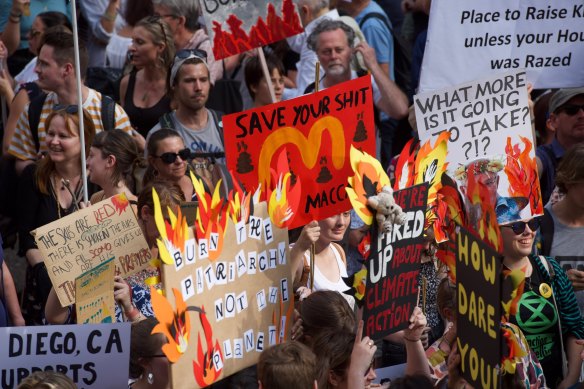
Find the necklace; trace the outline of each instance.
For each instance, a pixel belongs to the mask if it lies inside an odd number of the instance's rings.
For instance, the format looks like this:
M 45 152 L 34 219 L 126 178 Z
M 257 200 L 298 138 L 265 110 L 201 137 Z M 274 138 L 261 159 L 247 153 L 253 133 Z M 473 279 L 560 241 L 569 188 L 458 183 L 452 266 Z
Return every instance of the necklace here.
M 75 211 L 79 210 L 78 203 L 78 196 L 80 189 L 81 180 L 78 181 L 76 186 L 75 191 L 72 191 L 70 185 L 70 180 L 61 178 L 61 190 L 68 190 L 71 196 L 72 200 L 72 204 L 66 210 L 68 211 L 73 204 Z M 57 206 L 57 210 L 58 218 L 61 218 L 61 207 L 59 191 L 57 191 L 57 186 L 56 179 L 57 173 L 51 176 L 51 182 L 53 191 L 55 195 Z

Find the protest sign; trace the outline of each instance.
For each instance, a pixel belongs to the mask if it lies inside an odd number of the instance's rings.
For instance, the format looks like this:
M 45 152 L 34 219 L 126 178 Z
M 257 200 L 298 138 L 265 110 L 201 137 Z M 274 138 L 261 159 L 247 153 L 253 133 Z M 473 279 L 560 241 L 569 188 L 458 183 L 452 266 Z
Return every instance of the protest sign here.
M 498 369 L 501 362 L 501 338 L 500 331 L 501 309 L 501 259 L 499 254 L 478 238 L 461 227 L 457 234 L 457 251 L 456 268 L 457 290 L 457 336 L 458 348 L 461 358 L 460 366 L 463 377 L 475 388 L 490 388 L 495 389 L 500 386 L 499 382 Z
M 427 202 L 428 184 L 421 184 L 395 192 L 394 197 L 397 204 L 401 206 L 407 217 L 406 222 L 402 225 L 393 224 L 393 232 L 386 234 L 379 234 L 376 223 L 372 224 L 373 231 L 372 238 L 371 256 L 367 262 L 368 268 L 364 313 L 365 333 L 373 339 L 380 339 L 387 335 L 405 328 L 409 325 L 409 319 L 418 301 L 418 285 L 417 278 L 420 266 L 420 257 L 424 247 L 424 240 L 423 235 Z
M 430 18 L 420 80 L 420 92 L 434 91 L 512 69 L 526 69 L 527 80 L 537 89 L 583 86 L 584 82 L 584 69 L 581 65 L 584 61 L 584 5 L 581 0 L 540 1 L 536 0 L 432 0 Z
M 257 0 L 252 2 L 239 0 L 234 1 L 214 0 L 201 0 L 203 15 L 205 21 L 206 29 L 213 44 L 213 56 L 218 60 L 281 40 L 300 33 L 303 31 L 298 12 L 292 0 Z
M 289 263 L 287 230 L 275 227 L 270 220 L 265 203 L 254 204 L 253 212 L 247 223 L 227 221 L 225 232 L 225 244 L 216 258 L 212 259 L 210 252 L 218 247 L 216 236 L 211 235 L 209 239 L 194 240 L 192 227 L 185 236 L 186 223 L 182 225 L 179 217 L 171 217 L 172 223 L 165 229 L 170 233 L 163 239 L 172 259 L 172 264 L 163 265 L 163 281 L 166 298 L 152 292 L 152 303 L 155 314 L 161 324 L 153 331 L 163 333 L 168 339 L 168 345 L 163 350 L 171 362 L 172 387 L 176 389 L 205 387 L 257 362 L 262 349 L 289 339 L 294 306 L 290 263 Z M 229 217 L 225 214 L 216 217 Z
M 75 281 L 76 277 L 113 257 L 116 275 L 128 276 L 148 267 L 151 257 L 151 253 L 135 215 L 126 196 L 122 193 L 71 214 L 39 228 L 34 231 L 35 240 L 44 260 L 50 278 L 62 306 L 67 306 L 75 302 Z
M 507 215 L 505 222 L 532 217 L 544 213 L 535 158 L 534 144 L 527 101 L 527 84 L 525 72 L 514 72 L 498 75 L 439 91 L 416 95 L 414 102 L 420 140 L 435 139 L 444 131 L 450 131 L 446 161 L 450 163 L 447 170 L 449 176 L 456 179 L 461 190 L 466 190 L 468 173 L 472 172 L 478 181 L 486 185 L 492 197 L 498 215 L 506 210 L 517 210 L 512 214 Z
M 92 323 L 96 324 L 101 323 L 111 323 L 115 322 L 115 313 L 114 284 L 114 278 L 115 270 L 112 258 L 76 278 L 75 283 L 76 308 L 77 323 L 83 324 Z
M 129 366 L 130 346 L 130 323 L 118 323 L 114 324 L 86 325 L 74 325 L 0 328 L 0 380 L 3 388 L 16 388 L 23 379 L 37 371 L 58 371 L 70 377 L 77 385 L 78 389 L 117 389 L 127 387 Z
M 293 215 L 289 228 L 302 226 L 313 220 L 320 220 L 350 209 L 350 203 L 345 190 L 347 179 L 352 173 L 349 156 L 351 147 L 375 155 L 375 136 L 371 80 L 370 75 L 346 82 L 313 94 L 224 117 L 225 141 L 228 168 L 235 173 L 235 177 L 243 184 L 247 192 L 254 192 L 260 185 L 265 198 L 270 198 L 265 193 L 276 186 L 291 185 L 287 198 Z M 278 182 L 280 174 L 290 172 L 291 178 L 282 184 Z

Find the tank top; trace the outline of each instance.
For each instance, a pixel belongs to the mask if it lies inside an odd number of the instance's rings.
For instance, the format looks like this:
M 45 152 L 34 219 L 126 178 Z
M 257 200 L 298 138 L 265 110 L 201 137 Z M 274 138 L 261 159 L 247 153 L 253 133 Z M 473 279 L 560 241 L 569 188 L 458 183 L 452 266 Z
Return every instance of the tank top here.
M 154 106 L 145 108 L 137 107 L 134 105 L 133 98 L 137 71 L 132 71 L 129 75 L 128 85 L 123 108 L 126 112 L 134 129 L 138 131 L 142 136 L 146 137 L 149 131 L 158 124 L 159 119 L 162 115 L 171 111 L 170 102 L 170 98 L 166 95 L 161 98 Z

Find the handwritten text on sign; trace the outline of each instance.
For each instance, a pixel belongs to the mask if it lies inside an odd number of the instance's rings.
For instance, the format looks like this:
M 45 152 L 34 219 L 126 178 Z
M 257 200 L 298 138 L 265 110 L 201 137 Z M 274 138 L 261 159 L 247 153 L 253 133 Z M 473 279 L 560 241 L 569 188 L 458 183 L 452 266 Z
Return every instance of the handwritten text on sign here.
M 461 369 L 463 376 L 473 387 L 492 388 L 496 389 L 498 384 L 497 367 L 501 360 L 501 342 L 499 326 L 499 321 L 501 317 L 501 301 L 500 260 L 499 255 L 486 244 L 466 230 L 462 229 L 457 234 L 457 260 L 456 264 L 458 313 L 457 318 L 457 337 L 458 347 L 461 357 Z
M 113 257 L 116 274 L 124 276 L 133 274 L 149 266 L 151 254 L 135 215 L 125 195 L 120 194 L 72 214 L 35 230 L 35 238 L 37 245 L 43 256 L 48 273 L 61 305 L 66 306 L 75 302 L 75 278 L 89 270 Z
M 301 226 L 313 220 L 319 220 L 350 209 L 350 204 L 345 191 L 348 176 L 353 174 L 348 156 L 351 146 L 373 155 L 375 150 L 375 137 L 371 77 L 367 76 L 334 86 L 313 94 L 224 117 L 227 163 L 229 168 L 243 184 L 248 192 L 253 192 L 260 184 L 264 192 L 276 186 L 278 174 L 290 172 L 291 192 L 299 187 L 299 196 L 288 195 L 290 207 L 294 214 L 290 228 Z M 277 176 L 272 177 L 270 170 Z
M 420 266 L 419 260 L 424 247 L 423 234 L 424 228 L 428 186 L 423 184 L 395 192 L 394 196 L 395 200 L 402 208 L 408 217 L 403 225 L 394 225 L 391 233 L 378 235 L 376 240 L 373 235 L 371 252 L 373 256 L 368 261 L 369 266 L 366 290 L 364 318 L 366 335 L 378 340 L 389 334 L 399 331 L 407 326 L 412 312 L 417 303 L 418 289 L 417 278 Z M 377 228 L 375 223 L 372 228 Z

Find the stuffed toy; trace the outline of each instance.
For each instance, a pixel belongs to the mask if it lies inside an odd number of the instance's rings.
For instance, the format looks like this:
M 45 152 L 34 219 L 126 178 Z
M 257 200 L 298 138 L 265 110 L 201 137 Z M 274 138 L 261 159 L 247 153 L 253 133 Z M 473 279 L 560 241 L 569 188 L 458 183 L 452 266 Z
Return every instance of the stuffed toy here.
M 387 233 L 391 233 L 393 229 L 393 224 L 403 225 L 406 219 L 406 215 L 398 204 L 396 204 L 393 195 L 393 189 L 389 186 L 384 186 L 377 195 L 371 196 L 367 199 L 367 203 L 376 213 L 376 219 L 380 232 Z

